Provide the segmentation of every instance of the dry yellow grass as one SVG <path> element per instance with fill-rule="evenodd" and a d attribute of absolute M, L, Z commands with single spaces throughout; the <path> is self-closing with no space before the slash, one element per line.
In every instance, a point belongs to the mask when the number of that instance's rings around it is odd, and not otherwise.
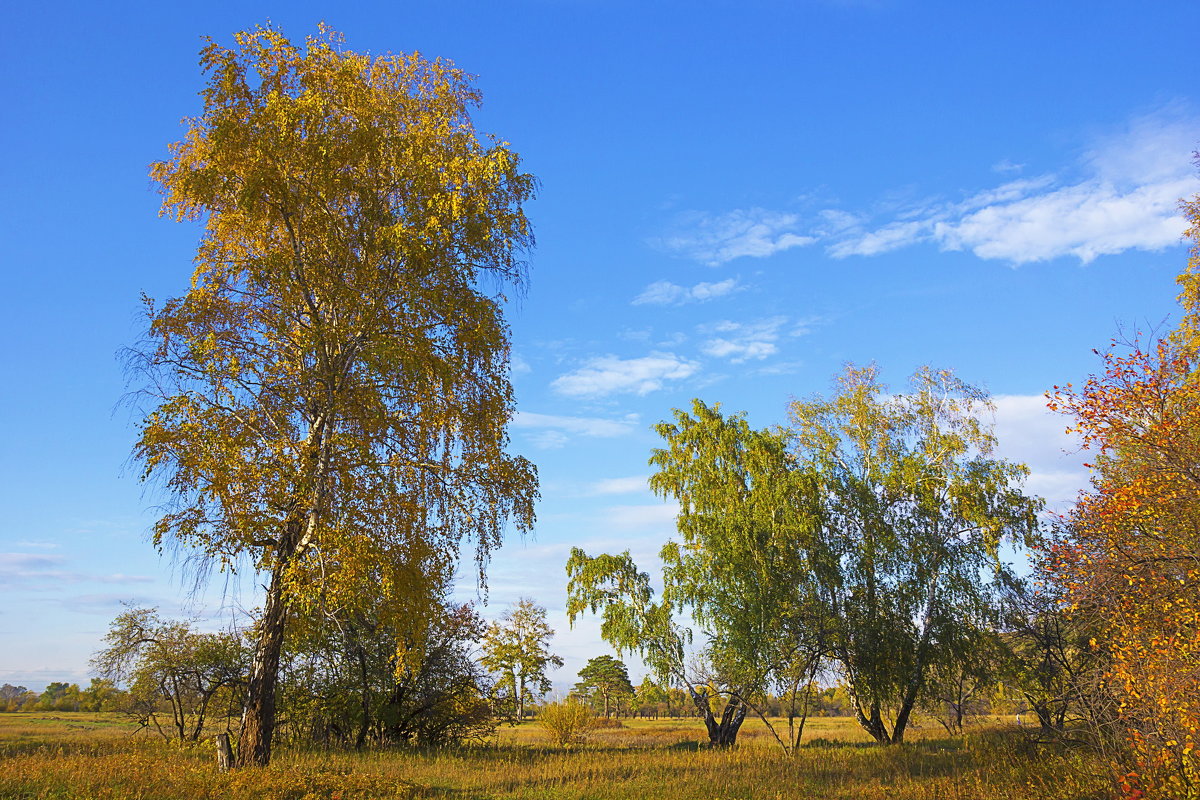
<path fill-rule="evenodd" d="M 819 742 L 790 757 L 782 754 L 759 723 L 747 723 L 740 748 L 715 752 L 700 746 L 704 727 L 696 720 L 628 721 L 624 727 L 597 730 L 585 745 L 568 749 L 552 746 L 536 723 L 501 729 L 491 745 L 473 748 L 355 753 L 279 751 L 271 768 L 220 775 L 214 768 L 212 745 L 180 749 L 142 734 L 131 738 L 130 727 L 104 715 L 0 715 L 0 797 L 16 800 L 162 800 L 216 798 L 263 800 L 348 800 L 352 798 L 419 797 L 492 798 L 508 800 L 566 800 L 644 798 L 651 800 L 706 800 L 810 798 L 986 800 L 1048 798 L 1079 800 L 1109 797 L 1111 785 L 1104 767 L 1080 753 L 1031 750 L 1017 736 L 981 731 L 961 739 L 944 738 L 928 726 L 904 747 L 882 748 L 866 743 L 851 719 L 810 720 L 811 735 Z"/>

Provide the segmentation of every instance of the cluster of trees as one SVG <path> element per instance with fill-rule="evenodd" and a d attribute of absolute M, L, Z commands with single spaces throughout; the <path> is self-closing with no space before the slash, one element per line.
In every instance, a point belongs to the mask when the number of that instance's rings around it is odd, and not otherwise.
<path fill-rule="evenodd" d="M 523 687 L 523 702 L 533 702 L 550 688 L 545 669 L 563 662 L 547 649 L 554 632 L 546 623 L 546 610 L 525 598 L 489 626 L 470 605 L 443 604 L 415 638 L 411 626 L 388 625 L 381 614 L 298 614 L 289 621 L 278 685 L 279 738 L 303 745 L 356 747 L 406 744 L 435 745 L 483 739 L 502 721 L 519 722 L 526 710 L 514 705 L 513 685 Z M 141 725 L 173 740 L 197 741 L 216 732 L 237 733 L 247 698 L 256 624 L 238 631 L 198 632 L 191 623 L 161 619 L 155 609 L 131 608 L 115 618 L 92 667 L 101 675 L 82 696 L 54 683 L 40 699 L 24 697 L 20 688 L 5 687 L 21 709 L 118 710 L 133 716 Z"/>
<path fill-rule="evenodd" d="M 946 371 L 924 369 L 913 375 L 910 393 L 892 395 L 872 367 L 846 369 L 833 396 L 794 401 L 790 427 L 755 431 L 744 419 L 699 401 L 656 428 L 667 444 L 653 453 L 652 489 L 679 502 L 678 541 L 663 546 L 663 596 L 656 601 L 649 577 L 625 554 L 591 556 L 576 548 L 567 563 L 569 618 L 588 611 L 602 615 L 601 635 L 619 651 L 638 652 L 662 684 L 683 686 L 706 723 L 712 745 L 732 745 L 748 712 L 766 719 L 764 698 L 783 698 L 789 731 L 775 733 L 782 747 L 794 751 L 813 706 L 812 682 L 834 671 L 844 682 L 851 711 L 876 742 L 899 743 L 915 710 L 949 703 L 966 713 L 971 699 L 996 680 L 997 651 L 1012 651 L 1005 610 L 1028 591 L 999 556 L 1002 543 L 1028 547 L 1038 542 L 1041 501 L 1021 493 L 1026 467 L 996 458 L 994 437 L 983 416 L 991 409 L 987 396 Z"/>
<path fill-rule="evenodd" d="M 373 58 L 349 52 L 328 29 L 298 47 L 270 27 L 238 33 L 234 48 L 206 45 L 204 108 L 152 174 L 162 188 L 164 214 L 205 226 L 188 293 L 160 305 L 146 299 L 148 337 L 129 353 L 145 407 L 134 455 L 171 496 L 154 541 L 192 546 L 215 566 L 262 572 L 266 590 L 263 612 L 244 633 L 206 634 L 140 609 L 119 616 L 97 665 L 151 725 L 182 739 L 219 724 L 238 731 L 238 764 L 268 764 L 277 724 L 288 736 L 326 742 L 436 741 L 485 731 L 494 709 L 521 720 L 556 658 L 526 643 L 549 637 L 521 608 L 489 630 L 471 609 L 448 602 L 448 591 L 462 542 L 472 544 L 480 576 L 506 525 L 529 529 L 538 492 L 534 465 L 508 453 L 507 425 L 514 412 L 503 289 L 521 289 L 531 230 L 522 208 L 536 186 L 507 145 L 478 137 L 469 116 L 480 94 L 454 65 L 400 54 Z M 607 642 L 643 657 L 661 686 L 681 686 L 717 746 L 732 744 L 745 717 L 779 699 L 790 723 L 779 744 L 793 751 L 818 701 L 810 687 L 822 675 L 839 674 L 852 712 L 875 741 L 900 743 L 915 709 L 942 707 L 952 727 L 998 681 L 1023 697 L 1046 728 L 1062 728 L 1075 715 L 1122 732 L 1167 793 L 1196 796 L 1200 681 L 1200 476 L 1200 265 L 1196 253 L 1183 282 L 1184 321 L 1165 338 L 1106 353 L 1105 373 L 1054 399 L 1098 450 L 1095 488 L 1062 523 L 1042 561 L 1047 588 L 1035 594 L 1001 562 L 1000 546 L 1038 544 L 1040 502 L 1020 490 L 1025 468 L 995 457 L 986 395 L 944 371 L 920 370 L 907 393 L 891 394 L 871 367 L 847 369 L 833 395 L 793 402 L 791 426 L 763 431 L 700 401 L 657 428 L 667 444 L 652 455 L 654 491 L 679 503 L 678 540 L 664 546 L 661 597 L 628 555 L 571 554 L 568 614 L 599 613 Z M 607 681 L 598 665 L 578 693 L 610 713 L 635 692 Z M 1200 200 L 1184 206 L 1200 248 Z M 68 686 L 47 702 L 76 703 Z M 5 707 L 29 700 L 12 686 Z"/>
<path fill-rule="evenodd" d="M 143 727 L 153 728 L 166 737 L 197 742 L 213 719 L 222 719 L 226 731 L 239 714 L 249 659 L 245 638 L 237 632 L 217 633 L 198 632 L 187 622 L 161 620 L 155 609 L 131 608 L 119 615 L 112 623 L 105 640 L 107 646 L 93 660 L 92 666 L 104 679 L 127 688 L 119 707 L 137 718 Z"/>
<path fill-rule="evenodd" d="M 601 717 L 688 718 L 703 717 L 703 712 L 695 706 L 686 690 L 677 686 L 662 686 L 647 674 L 636 687 L 631 683 L 625 663 L 609 654 L 591 658 L 578 674 L 579 679 L 567 697 L 587 707 Z M 814 682 L 808 685 L 810 715 L 816 716 L 853 716 L 853 700 L 843 683 L 826 688 Z M 768 690 L 758 698 L 757 707 L 766 717 L 783 717 L 787 715 L 790 697 L 771 694 Z M 1006 713 L 1013 704 L 988 694 L 963 707 L 963 714 L 986 714 L 1003 707 Z"/>

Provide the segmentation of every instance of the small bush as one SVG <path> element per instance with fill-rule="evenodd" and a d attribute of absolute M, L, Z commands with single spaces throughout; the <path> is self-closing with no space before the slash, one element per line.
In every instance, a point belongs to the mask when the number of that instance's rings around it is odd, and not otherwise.
<path fill-rule="evenodd" d="M 574 700 L 569 700 L 547 704 L 541 709 L 538 716 L 538 722 L 555 740 L 559 744 L 564 746 L 583 742 L 588 732 L 596 726 L 596 715 L 592 709 Z"/>

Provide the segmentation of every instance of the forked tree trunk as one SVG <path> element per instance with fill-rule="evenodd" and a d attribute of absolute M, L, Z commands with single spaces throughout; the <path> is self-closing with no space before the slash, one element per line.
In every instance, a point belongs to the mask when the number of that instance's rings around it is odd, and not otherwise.
<path fill-rule="evenodd" d="M 747 713 L 747 706 L 735 696 L 726 703 L 719 722 L 712 712 L 708 694 L 702 694 L 693 690 L 688 687 L 694 703 L 703 717 L 709 737 L 709 747 L 724 748 L 735 746 L 738 733 Z"/>
<path fill-rule="evenodd" d="M 877 743 L 886 744 L 890 742 L 890 735 L 882 718 L 879 701 L 874 699 L 868 709 L 864 708 L 855 690 L 852 682 L 849 688 L 854 712 L 857 720 L 861 726 Z"/>

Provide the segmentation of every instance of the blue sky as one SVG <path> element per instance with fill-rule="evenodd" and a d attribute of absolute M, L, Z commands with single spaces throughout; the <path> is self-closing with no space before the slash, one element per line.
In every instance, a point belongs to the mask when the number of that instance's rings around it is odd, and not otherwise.
<path fill-rule="evenodd" d="M 1030 488 L 1061 504 L 1087 479 L 1041 396 L 1052 384 L 1079 381 L 1099 366 L 1093 351 L 1124 329 L 1153 329 L 1175 314 L 1175 277 L 1187 261 L 1175 202 L 1200 191 L 1191 153 L 1200 145 L 1200 105 L 1191 58 L 1200 9 L 1195 3 L 1039 2 L 625 2 L 578 0 L 511 1 L 363 3 L 349 9 L 308 3 L 74 4 L 11 7 L 0 65 L 4 120 L 0 135 L 3 358 L 0 561 L 0 680 L 39 688 L 50 680 L 87 681 L 87 661 L 123 600 L 156 604 L 168 615 L 203 615 L 211 626 L 255 600 L 250 578 L 224 598 L 222 577 L 195 594 L 180 555 L 157 555 L 146 539 L 159 497 L 144 493 L 127 458 L 133 438 L 117 351 L 139 335 L 139 292 L 163 299 L 185 290 L 198 231 L 157 217 L 158 199 L 146 170 L 181 133 L 180 119 L 198 110 L 200 36 L 230 43 L 232 33 L 268 19 L 298 40 L 324 19 L 345 34 L 350 50 L 445 56 L 476 76 L 485 98 L 478 126 L 510 142 L 543 186 L 528 210 L 538 235 L 528 296 L 510 308 L 519 410 L 513 447 L 539 464 L 543 495 L 535 537 L 511 540 L 491 565 L 488 617 L 525 595 L 548 607 L 567 666 L 553 678 L 566 685 L 587 658 L 607 651 L 590 621 L 569 632 L 562 614 L 567 550 L 631 550 L 646 568 L 673 529 L 673 510 L 644 489 L 654 424 L 696 397 L 747 413 L 755 426 L 784 422 L 788 398 L 826 390 L 843 363 L 877 361 L 895 387 L 920 364 L 950 367 L 996 394 L 1001 449 L 1034 468 Z"/>

